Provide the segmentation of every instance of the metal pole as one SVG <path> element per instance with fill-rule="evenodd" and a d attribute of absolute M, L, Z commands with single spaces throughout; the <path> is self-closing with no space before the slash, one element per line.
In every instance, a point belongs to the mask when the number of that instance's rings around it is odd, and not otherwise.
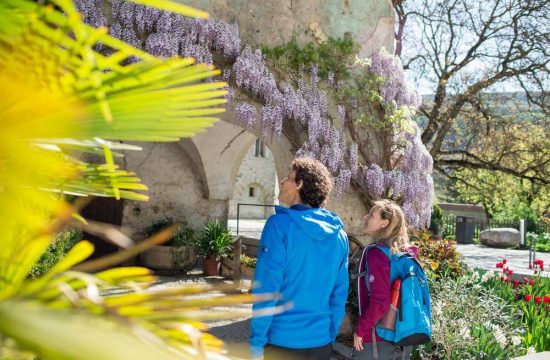
<path fill-rule="evenodd" d="M 532 238 L 534 242 L 533 251 L 533 265 L 534 267 L 534 262 L 536 259 L 536 247 L 538 236 L 533 236 Z"/>

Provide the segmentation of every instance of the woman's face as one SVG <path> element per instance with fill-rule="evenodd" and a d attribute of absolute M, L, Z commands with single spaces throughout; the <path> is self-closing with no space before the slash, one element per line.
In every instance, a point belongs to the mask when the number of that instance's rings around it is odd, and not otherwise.
<path fill-rule="evenodd" d="M 385 219 L 382 219 L 379 207 L 373 207 L 369 213 L 364 217 L 364 224 L 363 229 L 367 235 L 375 236 L 380 230 L 388 226 L 389 221 Z"/>

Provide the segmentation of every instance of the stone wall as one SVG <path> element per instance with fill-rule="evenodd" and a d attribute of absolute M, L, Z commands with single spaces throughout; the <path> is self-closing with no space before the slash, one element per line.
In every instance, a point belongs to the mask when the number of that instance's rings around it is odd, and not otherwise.
<path fill-rule="evenodd" d="M 204 198 L 205 185 L 200 177 L 199 172 L 188 154 L 178 143 L 139 143 L 143 150 L 126 152 L 126 166 L 139 174 L 144 184 L 148 186 L 148 194 L 151 199 L 147 202 L 124 201 L 122 225 L 130 230 L 139 237 L 139 233 L 158 219 L 165 217 L 170 217 L 178 221 L 185 222 L 198 229 L 210 218 L 226 219 L 227 209 L 227 202 Z"/>
<path fill-rule="evenodd" d="M 363 57 L 370 55 L 384 47 L 391 53 L 394 48 L 394 17 L 393 8 L 390 0 L 271 0 L 177 0 L 180 2 L 209 12 L 212 16 L 238 25 L 242 40 L 247 44 L 256 47 L 266 46 L 271 47 L 289 42 L 295 36 L 299 44 L 304 44 L 315 39 L 321 41 L 329 37 L 342 38 L 346 33 L 350 33 L 361 48 L 359 55 Z"/>

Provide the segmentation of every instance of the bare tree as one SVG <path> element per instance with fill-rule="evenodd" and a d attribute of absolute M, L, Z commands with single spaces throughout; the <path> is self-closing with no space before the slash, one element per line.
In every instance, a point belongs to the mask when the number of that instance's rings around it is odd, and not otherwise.
<path fill-rule="evenodd" d="M 550 183 L 548 143 L 534 144 L 527 149 L 515 144 L 511 124 L 523 121 L 543 127 L 546 140 L 548 137 L 548 104 L 550 33 L 550 0 L 415 0 L 401 1 L 393 0 L 398 22 L 396 33 L 399 49 L 401 37 L 405 43 L 402 56 L 404 66 L 415 78 L 421 88 L 427 87 L 433 91 L 433 99 L 424 103 L 420 109 L 423 125 L 422 140 L 433 156 L 435 169 L 449 175 L 454 169 L 461 168 L 494 170 L 546 185 Z M 531 115 L 529 119 L 522 118 L 518 107 L 511 113 L 506 113 L 501 105 L 507 103 L 528 105 L 523 112 Z"/>

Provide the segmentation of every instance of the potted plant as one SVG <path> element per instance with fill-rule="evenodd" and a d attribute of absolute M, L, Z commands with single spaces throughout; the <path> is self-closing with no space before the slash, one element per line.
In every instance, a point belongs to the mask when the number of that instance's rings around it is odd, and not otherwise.
<path fill-rule="evenodd" d="M 433 206 L 430 224 L 429 230 L 433 235 L 435 239 L 442 239 L 443 233 L 443 213 L 441 208 L 436 204 L 433 205 Z"/>
<path fill-rule="evenodd" d="M 203 256 L 203 273 L 208 276 L 218 275 L 220 270 L 221 259 L 229 256 L 232 250 L 232 245 L 233 239 L 228 229 L 219 222 L 219 220 L 212 221 L 209 221 L 204 227 L 198 242 L 200 251 Z"/>
<path fill-rule="evenodd" d="M 144 266 L 157 270 L 172 272 L 186 272 L 192 269 L 195 265 L 197 261 L 197 237 L 194 230 L 184 225 L 180 225 L 173 234 L 171 238 L 164 244 L 152 247 L 141 255 L 141 261 Z M 175 223 L 173 219 L 169 218 L 164 218 L 156 221 L 144 231 L 146 237 L 150 237 L 161 230 Z"/>

